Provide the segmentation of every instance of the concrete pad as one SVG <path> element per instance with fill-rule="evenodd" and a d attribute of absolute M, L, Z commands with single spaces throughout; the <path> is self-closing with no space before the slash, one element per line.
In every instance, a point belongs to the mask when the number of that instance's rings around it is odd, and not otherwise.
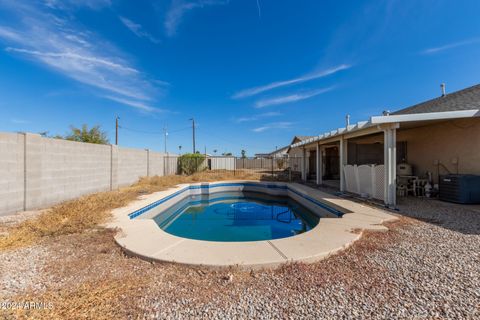
<path fill-rule="evenodd" d="M 154 255 L 154 258 L 165 261 L 171 261 L 191 265 L 199 265 L 215 267 L 236 266 L 247 266 L 253 268 L 274 266 L 283 263 L 287 261 L 275 248 L 270 245 L 268 241 L 242 242 L 215 242 L 192 240 L 188 239 Z"/>
<path fill-rule="evenodd" d="M 117 243 L 123 248 L 133 254 L 146 258 L 150 258 L 161 249 L 173 246 L 185 240 L 185 239 L 173 236 L 160 230 L 153 220 L 143 220 L 141 225 L 136 226 L 123 229 L 115 238 Z"/>
<path fill-rule="evenodd" d="M 314 262 L 326 257 L 352 244 L 352 243 L 360 238 L 359 234 L 350 233 L 350 228 L 342 225 L 338 225 L 323 223 L 319 223 L 316 228 L 306 233 L 294 237 L 274 240 L 271 241 L 273 245 L 279 249 L 287 258 L 290 261 Z"/>

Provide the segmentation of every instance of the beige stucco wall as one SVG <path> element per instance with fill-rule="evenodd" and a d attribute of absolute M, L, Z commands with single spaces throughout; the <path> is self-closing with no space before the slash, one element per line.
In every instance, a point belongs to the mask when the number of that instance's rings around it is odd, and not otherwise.
<path fill-rule="evenodd" d="M 434 163 L 438 161 L 445 166 L 453 173 L 457 173 L 457 165 L 453 162 L 458 161 L 458 173 L 480 174 L 480 118 L 447 121 L 426 126 L 404 130 L 400 128 L 397 132 L 397 141 L 407 140 L 407 153 L 408 162 L 413 165 L 417 175 L 422 175 L 427 171 L 433 172 L 434 181 L 437 182 L 437 167 Z M 440 174 L 447 173 L 444 169 L 440 167 Z"/>

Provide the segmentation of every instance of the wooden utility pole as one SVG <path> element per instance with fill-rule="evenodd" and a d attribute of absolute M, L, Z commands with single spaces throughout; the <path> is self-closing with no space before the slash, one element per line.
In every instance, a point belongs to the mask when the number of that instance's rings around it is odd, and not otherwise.
<path fill-rule="evenodd" d="M 193 154 L 197 153 L 196 152 L 195 141 L 195 122 L 194 118 L 189 119 L 192 121 L 192 138 L 193 150 Z"/>
<path fill-rule="evenodd" d="M 119 121 L 117 120 L 121 119 L 117 116 L 116 117 L 116 127 L 115 125 L 116 129 L 115 140 L 115 145 L 118 145 L 118 137 Z"/>

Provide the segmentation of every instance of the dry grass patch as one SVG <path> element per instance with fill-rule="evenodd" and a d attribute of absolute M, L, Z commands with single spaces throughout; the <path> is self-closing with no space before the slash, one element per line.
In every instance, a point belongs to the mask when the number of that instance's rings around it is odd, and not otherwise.
<path fill-rule="evenodd" d="M 147 194 L 166 189 L 182 183 L 240 179 L 238 180 L 257 180 L 263 177 L 259 174 L 242 171 L 238 171 L 234 174 L 230 172 L 207 171 L 188 176 L 180 176 L 176 175 L 161 177 L 142 178 L 139 182 L 129 187 L 107 192 L 102 192 L 67 201 L 53 207 L 44 213 L 33 219 L 25 221 L 7 230 L 8 235 L 0 237 L 0 250 L 16 248 L 33 244 L 45 237 L 49 237 L 82 232 L 107 221 L 113 209 L 125 206 L 142 194 Z"/>
<path fill-rule="evenodd" d="M 69 289 L 64 289 L 56 291 L 48 291 L 41 295 L 35 294 L 23 296 L 20 301 L 42 301 L 46 303 L 51 303 L 51 308 L 47 308 L 38 310 L 19 309 L 6 311 L 5 318 L 12 317 L 12 319 L 43 319 L 47 320 L 54 319 L 120 319 L 125 317 L 125 312 L 122 308 L 134 308 L 134 306 L 129 306 L 121 304 L 126 300 L 137 301 L 142 297 L 142 288 L 147 285 L 146 279 L 138 276 L 114 280 L 107 280 L 83 283 L 73 290 Z"/>

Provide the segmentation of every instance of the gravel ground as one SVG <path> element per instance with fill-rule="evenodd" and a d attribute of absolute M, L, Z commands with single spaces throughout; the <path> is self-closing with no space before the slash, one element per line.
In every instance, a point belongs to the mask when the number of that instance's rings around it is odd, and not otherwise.
<path fill-rule="evenodd" d="M 170 264 L 152 263 L 125 256 L 112 240 L 112 231 L 96 230 L 87 233 L 58 237 L 32 247 L 1 253 L 0 261 L 8 261 L 9 275 L 0 277 L 1 292 L 5 299 L 45 299 L 53 302 L 54 308 L 48 312 L 36 311 L 20 314 L 34 318 L 71 318 L 81 316 L 87 318 L 154 318 L 169 319 L 196 318 L 244 318 L 277 319 L 294 318 L 319 319 L 345 318 L 370 319 L 480 319 L 480 212 L 473 207 L 457 206 L 431 200 L 409 199 L 399 204 L 404 218 L 389 225 L 391 231 L 383 233 L 368 233 L 347 250 L 315 264 L 292 264 L 276 270 L 249 272 L 234 270 L 220 270 L 196 269 Z M 12 285 L 22 274 L 28 279 L 22 285 Z M 25 270 L 34 269 L 33 274 Z"/>
<path fill-rule="evenodd" d="M 35 217 L 46 211 L 47 210 L 32 210 L 30 211 L 25 211 L 10 215 L 4 216 L 0 216 L 0 237 L 1 235 L 5 235 L 9 232 L 7 232 L 8 228 L 16 225 L 28 219 L 34 218 Z"/>
<path fill-rule="evenodd" d="M 28 290 L 38 291 L 46 288 L 45 283 L 48 283 L 48 279 L 43 278 L 46 275 L 43 271 L 45 261 L 48 257 L 48 249 L 43 246 L 30 246 L 32 247 L 23 248 L 16 250 L 13 252 L 4 252 L 0 251 L 0 298 L 14 292 L 20 292 Z"/>

